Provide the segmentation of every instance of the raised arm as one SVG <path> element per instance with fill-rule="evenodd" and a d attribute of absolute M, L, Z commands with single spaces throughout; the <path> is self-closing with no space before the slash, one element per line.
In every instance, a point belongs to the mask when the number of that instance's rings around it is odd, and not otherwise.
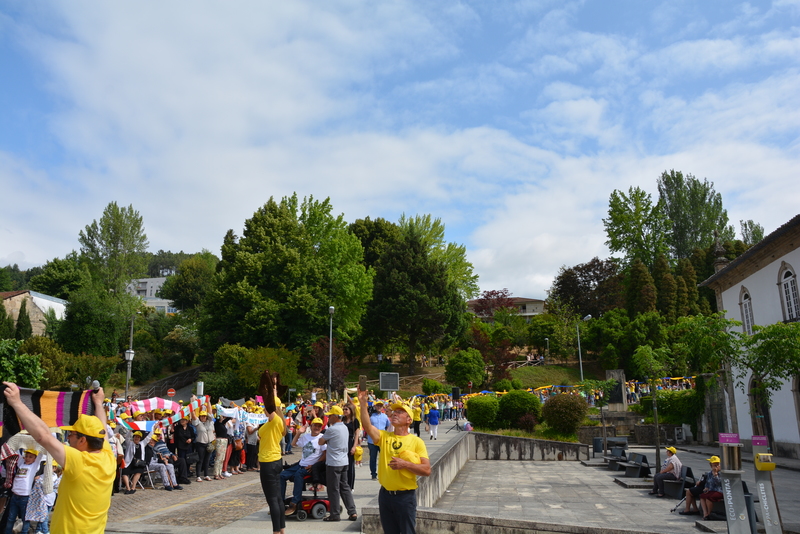
<path fill-rule="evenodd" d="M 374 427 L 371 423 L 369 416 L 367 404 L 367 392 L 365 391 L 358 390 L 359 407 L 361 414 L 361 423 L 366 434 L 372 438 L 373 442 L 380 442 L 380 430 Z"/>
<path fill-rule="evenodd" d="M 33 413 L 22 401 L 20 397 L 20 390 L 16 384 L 8 382 L 2 382 L 6 386 L 4 392 L 7 402 L 15 411 L 17 416 L 24 427 L 33 438 L 37 442 L 45 448 L 59 465 L 65 466 L 66 454 L 63 444 L 54 437 L 46 423 Z M 101 395 L 101 410 L 103 397 Z"/>

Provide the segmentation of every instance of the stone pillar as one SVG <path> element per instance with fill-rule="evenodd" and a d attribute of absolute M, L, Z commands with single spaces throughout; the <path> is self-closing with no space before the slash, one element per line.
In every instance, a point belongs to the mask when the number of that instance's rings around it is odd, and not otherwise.
<path fill-rule="evenodd" d="M 625 383 L 625 375 L 624 370 L 620 369 L 614 370 L 606 370 L 606 380 L 613 379 L 617 381 L 617 387 L 610 393 L 610 397 L 608 400 L 608 410 L 611 412 L 627 412 L 627 393 Z"/>

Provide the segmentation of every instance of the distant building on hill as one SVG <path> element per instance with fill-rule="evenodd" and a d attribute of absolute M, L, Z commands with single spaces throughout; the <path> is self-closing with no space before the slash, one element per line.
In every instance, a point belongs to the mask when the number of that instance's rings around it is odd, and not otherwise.
<path fill-rule="evenodd" d="M 526 322 L 529 322 L 533 316 L 542 314 L 546 312 L 545 300 L 521 297 L 512 297 L 510 299 L 517 310 L 518 314 L 524 318 Z M 477 300 L 477 299 L 467 301 L 467 310 L 474 314 L 474 306 Z M 492 322 L 492 317 L 486 317 L 481 319 L 486 322 Z"/>
<path fill-rule="evenodd" d="M 64 319 L 67 301 L 51 296 L 28 290 L 20 290 L 8 292 L 0 292 L 0 297 L 7 313 L 13 318 L 15 325 L 18 319 L 22 302 L 27 300 L 27 312 L 31 321 L 32 333 L 35 336 L 41 336 L 45 335 L 46 329 L 46 315 L 48 310 L 52 310 L 58 320 Z"/>
<path fill-rule="evenodd" d="M 166 277 L 157 277 L 155 278 L 147 278 L 135 279 L 128 285 L 126 289 L 129 294 L 142 298 L 146 305 L 164 313 L 177 313 L 178 311 L 173 305 L 172 301 L 158 297 L 158 292 L 166 281 Z"/>

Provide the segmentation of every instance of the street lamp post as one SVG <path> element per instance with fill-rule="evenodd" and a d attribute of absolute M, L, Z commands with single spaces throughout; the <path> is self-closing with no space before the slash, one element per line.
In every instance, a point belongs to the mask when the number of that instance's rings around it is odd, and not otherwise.
<path fill-rule="evenodd" d="M 582 383 L 584 380 L 584 376 L 582 364 L 582 358 L 580 340 L 580 323 L 576 323 L 577 340 L 578 344 L 578 349 L 580 372 L 580 377 Z M 585 322 L 592 318 L 591 314 L 590 314 L 581 319 Z"/>
<path fill-rule="evenodd" d="M 132 362 L 134 358 L 135 353 L 133 349 L 133 330 L 135 315 L 131 316 L 130 332 L 129 345 L 129 349 L 125 351 L 125 355 L 124 356 L 127 364 L 127 368 L 125 390 L 125 400 L 127 401 L 128 397 L 130 376 L 131 374 L 131 368 Z"/>
<path fill-rule="evenodd" d="M 546 344 L 546 357 L 549 363 L 549 337 L 547 337 L 545 338 Z"/>
<path fill-rule="evenodd" d="M 333 346 L 332 327 L 333 317 L 335 309 L 333 305 L 329 307 L 330 320 L 329 343 L 329 356 L 328 391 L 328 398 L 329 402 L 332 398 L 331 396 L 332 378 L 332 350 Z"/>

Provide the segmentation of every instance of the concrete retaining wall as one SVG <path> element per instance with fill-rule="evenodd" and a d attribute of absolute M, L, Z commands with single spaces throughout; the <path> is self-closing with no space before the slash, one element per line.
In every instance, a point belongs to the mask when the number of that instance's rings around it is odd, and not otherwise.
<path fill-rule="evenodd" d="M 547 441 L 469 432 L 465 432 L 431 456 L 431 476 L 418 478 L 417 500 L 418 504 L 417 532 L 434 533 L 440 532 L 477 534 L 486 533 L 514 534 L 531 531 L 531 522 L 501 520 L 476 516 L 464 516 L 438 511 L 432 508 L 444 493 L 468 460 L 527 460 L 552 461 L 567 460 L 576 461 L 589 459 L 589 446 L 584 444 Z M 361 510 L 362 523 L 361 532 L 369 534 L 379 534 L 383 532 L 380 522 L 377 497 Z M 542 534 L 552 532 L 580 532 L 572 527 L 548 524 L 548 528 L 536 531 Z"/>
<path fill-rule="evenodd" d="M 473 458 L 477 460 L 528 460 L 551 461 L 577 461 L 589 459 L 589 445 L 577 443 L 558 442 L 478 433 L 471 432 L 475 452 Z"/>

